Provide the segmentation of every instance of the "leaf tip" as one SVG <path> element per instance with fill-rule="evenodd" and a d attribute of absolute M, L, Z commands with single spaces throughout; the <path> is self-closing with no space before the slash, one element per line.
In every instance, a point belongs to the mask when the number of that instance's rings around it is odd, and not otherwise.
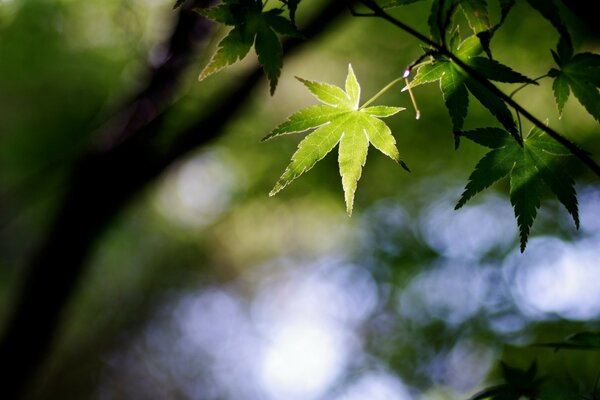
<path fill-rule="evenodd" d="M 398 160 L 398 162 L 402 168 L 406 170 L 406 171 L 410 173 L 411 171 L 405 162 L 401 160 Z"/>

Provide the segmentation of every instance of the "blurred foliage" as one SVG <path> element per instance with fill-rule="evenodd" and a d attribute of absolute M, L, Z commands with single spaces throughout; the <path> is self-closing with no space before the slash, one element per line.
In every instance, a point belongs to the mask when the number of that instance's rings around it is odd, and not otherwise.
<path fill-rule="evenodd" d="M 177 162 L 121 212 L 97 243 L 76 295 L 72 298 L 49 361 L 31 392 L 31 399 L 353 399 L 467 399 L 487 387 L 506 387 L 525 374 L 542 398 L 596 398 L 600 359 L 599 352 L 538 347 L 535 343 L 557 343 L 575 332 L 599 330 L 600 301 L 597 289 L 600 191 L 584 170 L 577 175 L 582 229 L 577 233 L 557 201 L 545 198 L 525 254 L 521 255 L 505 183 L 458 211 L 451 211 L 471 168 L 486 150 L 466 142 L 455 152 L 450 120 L 436 87 L 415 89 L 423 117 L 417 121 L 409 110 L 388 121 L 411 173 L 406 174 L 376 152 L 370 152 L 350 220 L 345 213 L 336 157 L 331 155 L 274 199 L 266 195 L 298 143 L 293 140 L 260 143 L 260 139 L 297 109 L 312 104 L 311 95 L 292 76 L 341 84 L 351 61 L 368 99 L 422 53 L 417 43 L 392 26 L 370 18 L 348 16 L 304 50 L 285 60 L 276 93 L 270 98 L 265 81 L 217 140 Z M 0 328 L 12 304 L 24 266 L 45 232 L 65 188 L 65 178 L 80 152 L 96 139 L 105 122 L 143 86 L 174 21 L 173 1 L 113 0 L 80 2 L 65 0 L 0 0 Z M 548 50 L 556 44 L 557 32 L 535 11 L 518 1 L 503 27 L 493 34 L 494 56 L 532 77 L 544 74 L 553 61 Z M 258 62 L 255 56 L 198 84 L 196 77 L 224 32 L 219 33 L 186 74 L 161 136 L 167 140 L 204 113 L 212 101 Z M 540 86 L 515 96 L 533 112 L 591 151 L 600 150 L 597 123 L 576 100 L 566 102 L 563 113 L 571 117 L 558 119 L 550 82 L 542 81 Z M 417 2 L 392 12 L 427 33 L 428 2 Z M 465 129 L 488 125 L 492 118 L 486 109 L 472 101 Z M 397 90 L 386 92 L 380 103 L 410 108 L 408 95 Z M 303 0 L 295 18 L 300 28 L 317 1 Z M 574 34 L 576 49 L 597 50 L 597 42 Z M 535 379 L 526 372 L 537 364 Z"/>

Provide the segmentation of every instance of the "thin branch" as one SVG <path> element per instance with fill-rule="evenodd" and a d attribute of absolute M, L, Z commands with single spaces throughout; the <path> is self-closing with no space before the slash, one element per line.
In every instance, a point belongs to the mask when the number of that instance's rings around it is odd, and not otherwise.
<path fill-rule="evenodd" d="M 512 92 L 509 95 L 511 98 L 517 93 L 521 90 L 528 86 L 534 84 L 531 82 L 526 82 L 517 88 Z M 544 74 L 544 75 L 538 77 L 534 79 L 533 78 L 533 82 L 537 82 L 542 79 L 547 77 L 551 75 L 548 74 Z"/>
<path fill-rule="evenodd" d="M 575 156 L 579 159 L 600 178 L 600 166 L 591 158 L 587 152 L 553 129 L 534 116 L 513 99 L 504 93 L 492 83 L 446 48 L 438 44 L 414 29 L 389 14 L 384 10 L 373 0 L 360 0 L 365 6 L 372 10 L 375 17 L 381 18 L 391 23 L 450 59 L 481 84 L 492 93 L 501 99 L 506 103 L 536 126 L 565 147 Z"/>

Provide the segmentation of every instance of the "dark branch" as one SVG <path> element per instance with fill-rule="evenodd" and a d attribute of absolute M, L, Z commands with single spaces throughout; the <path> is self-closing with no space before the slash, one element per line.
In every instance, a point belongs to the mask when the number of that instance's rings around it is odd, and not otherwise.
<path fill-rule="evenodd" d="M 244 79 L 221 100 L 216 102 L 208 115 L 180 133 L 169 148 L 164 149 L 154 143 L 171 108 L 167 104 L 171 99 L 180 74 L 190 62 L 197 43 L 207 35 L 207 21 L 183 8 L 171 42 L 169 54 L 162 67 L 154 71 L 150 84 L 124 113 L 114 120 L 104 133 L 101 144 L 85 155 L 74 168 L 67 191 L 53 224 L 40 248 L 31 261 L 18 298 L 0 344 L 0 382 L 4 396 L 8 399 L 18 399 L 23 396 L 47 357 L 65 307 L 81 276 L 91 248 L 105 228 L 133 197 L 162 172 L 171 163 L 200 145 L 205 145 L 221 134 L 225 125 L 243 106 L 262 77 L 262 72 L 258 67 Z M 344 2 L 333 1 L 326 4 L 304 30 L 306 39 L 321 34 L 345 9 Z M 303 42 L 291 39 L 284 47 L 286 55 L 296 50 Z"/>

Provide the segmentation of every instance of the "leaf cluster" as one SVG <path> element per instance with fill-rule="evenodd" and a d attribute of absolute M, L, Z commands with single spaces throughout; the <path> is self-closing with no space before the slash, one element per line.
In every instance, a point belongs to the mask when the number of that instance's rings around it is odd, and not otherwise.
<path fill-rule="evenodd" d="M 250 50 L 254 46 L 259 61 L 270 83 L 270 93 L 274 94 L 283 64 L 283 51 L 279 35 L 297 37 L 301 36 L 295 25 L 295 16 L 299 0 L 286 1 L 282 3 L 288 8 L 291 20 L 282 16 L 283 8 L 274 8 L 265 11 L 262 0 L 224 0 L 222 4 L 208 9 L 195 9 L 202 15 L 222 24 L 233 27 L 218 45 L 218 49 L 199 76 L 199 81 L 244 58 Z"/>
<path fill-rule="evenodd" d="M 600 122 L 600 55 L 587 52 L 575 54 L 569 30 L 553 0 L 526 0 L 558 33 L 558 42 L 551 54 L 557 65 L 540 78 L 532 79 L 494 58 L 491 45 L 494 35 L 503 25 L 515 4 L 515 0 L 497 0 L 501 14 L 494 20 L 488 10 L 488 0 L 432 0 L 428 18 L 429 38 L 423 36 L 387 14 L 385 9 L 403 6 L 425 0 L 362 0 L 363 5 L 375 12 L 367 15 L 383 17 L 425 42 L 424 55 L 408 66 L 407 71 L 417 70 L 405 91 L 433 81 L 438 84 L 451 120 L 456 149 L 464 137 L 491 150 L 477 163 L 455 208 L 460 208 L 477 193 L 506 177 L 510 179 L 510 200 L 513 207 L 520 235 L 520 249 L 524 251 L 532 225 L 541 203 L 542 195 L 547 188 L 564 205 L 578 228 L 579 219 L 574 181 L 568 170 L 573 155 L 600 171 L 599 167 L 585 152 L 529 114 L 509 96 L 501 92 L 492 82 L 498 82 L 521 85 L 513 94 L 527 86 L 534 86 L 543 77 L 553 77 L 553 92 L 560 115 L 571 92 L 594 118 Z M 298 78 L 321 103 L 298 111 L 264 139 L 313 130 L 301 141 L 288 166 L 269 195 L 274 195 L 312 167 L 339 144 L 338 158 L 347 211 L 351 215 L 357 183 L 360 178 L 370 144 L 405 167 L 399 156 L 389 127 L 379 119 L 400 112 L 400 107 L 379 106 L 371 107 L 359 106 L 360 86 L 350 66 L 344 88 Z M 217 50 L 200 75 L 200 80 L 243 58 L 253 45 L 270 84 L 271 95 L 275 90 L 282 66 L 282 48 L 279 36 L 299 36 L 295 19 L 300 0 L 279 0 L 280 7 L 266 8 L 267 0 L 223 0 L 218 6 L 198 10 L 202 15 L 232 28 L 219 44 Z M 470 98 L 474 98 L 493 115 L 501 127 L 488 127 L 467 131 L 463 130 L 468 113 Z M 457 13 L 462 13 L 470 31 L 466 36 L 455 23 Z M 529 119 L 535 127 L 525 136 L 522 131 L 521 114 Z M 382 90 L 387 90 L 396 80 Z"/>

